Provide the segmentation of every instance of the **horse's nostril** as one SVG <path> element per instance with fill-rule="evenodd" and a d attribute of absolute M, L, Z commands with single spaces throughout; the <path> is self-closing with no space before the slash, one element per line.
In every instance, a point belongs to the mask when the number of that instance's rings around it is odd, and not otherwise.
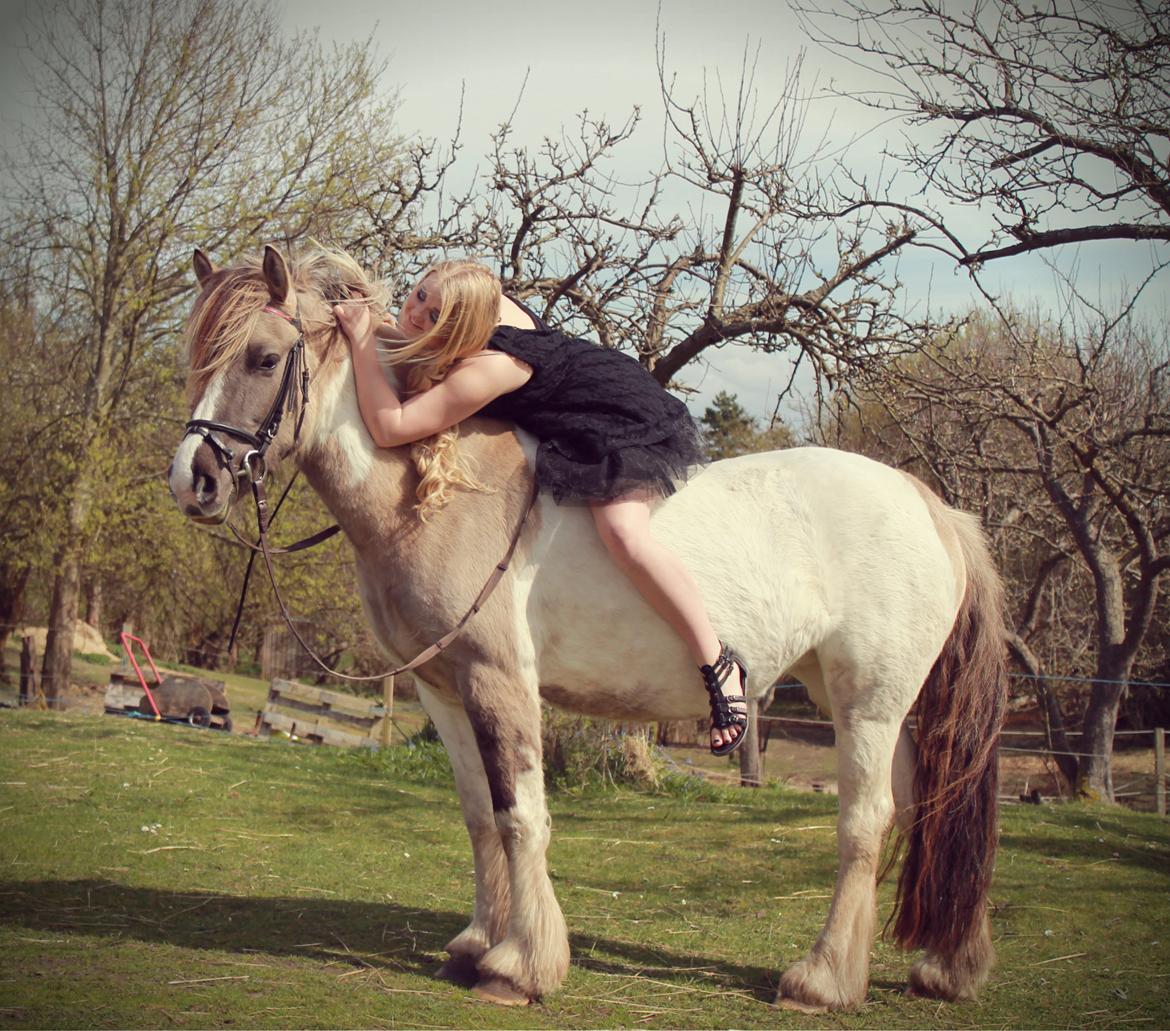
<path fill-rule="evenodd" d="M 200 504 L 205 505 L 216 500 L 217 490 L 217 483 L 215 477 L 200 472 L 195 478 L 194 489 L 196 498 Z"/>

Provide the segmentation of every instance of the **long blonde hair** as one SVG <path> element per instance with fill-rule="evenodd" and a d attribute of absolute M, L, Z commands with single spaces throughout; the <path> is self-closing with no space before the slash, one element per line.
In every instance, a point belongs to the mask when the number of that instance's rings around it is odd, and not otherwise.
<path fill-rule="evenodd" d="M 485 265 L 469 260 L 451 260 L 435 264 L 424 274 L 423 281 L 435 275 L 441 288 L 439 312 L 434 326 L 420 337 L 387 348 L 385 353 L 388 364 L 405 366 L 405 386 L 410 394 L 418 394 L 440 383 L 455 363 L 482 350 L 500 320 L 501 281 Z M 447 503 L 455 486 L 476 490 L 485 489 L 475 476 L 470 464 L 457 447 L 459 432 L 457 425 L 412 446 L 411 456 L 421 479 L 416 491 L 418 516 L 424 522 Z"/>

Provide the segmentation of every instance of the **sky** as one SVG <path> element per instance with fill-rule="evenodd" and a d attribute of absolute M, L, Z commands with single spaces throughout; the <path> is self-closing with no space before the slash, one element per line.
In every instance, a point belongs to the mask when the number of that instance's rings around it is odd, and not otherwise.
<path fill-rule="evenodd" d="M 515 110 L 513 143 L 536 147 L 545 136 L 556 136 L 583 111 L 621 125 L 637 104 L 644 118 L 633 139 L 620 152 L 633 176 L 659 167 L 662 153 L 662 110 L 654 49 L 659 32 L 665 40 L 666 67 L 677 79 L 680 96 L 694 96 L 704 77 L 736 83 L 746 53 L 757 58 L 754 83 L 764 104 L 781 96 L 792 63 L 804 55 L 801 86 L 811 99 L 805 134 L 829 153 L 843 150 L 858 167 L 873 168 L 884 145 L 897 144 L 899 126 L 878 120 L 868 108 L 827 95 L 833 86 L 857 93 L 884 88 L 880 77 L 809 44 L 784 0 L 652 0 L 494 0 L 491 4 L 462 0 L 409 4 L 394 0 L 279 0 L 275 4 L 289 30 L 311 30 L 323 40 L 345 43 L 368 38 L 387 65 L 384 82 L 399 93 L 396 130 L 405 135 L 449 139 L 458 124 L 461 100 L 463 153 L 455 174 L 470 176 L 489 149 L 491 133 Z M 733 392 L 752 415 L 767 418 L 789 373 L 784 359 L 730 346 L 689 370 L 683 379 L 699 391 L 690 406 L 698 414 L 718 389 Z M 900 264 L 908 305 L 960 312 L 978 301 L 965 272 L 919 253 Z M 1115 244 L 1063 254 L 1063 263 L 1076 262 L 1081 286 L 1108 299 L 1136 280 L 1149 258 L 1134 244 Z M 1061 298 L 1052 273 L 1043 261 L 1024 258 L 993 265 L 985 278 L 994 290 L 1007 293 L 1021 306 L 1055 307 Z M 0 0 L 0 132 L 22 88 L 20 64 L 12 55 L 15 18 L 36 0 Z M 961 224 L 974 231 L 981 215 L 963 211 Z"/>

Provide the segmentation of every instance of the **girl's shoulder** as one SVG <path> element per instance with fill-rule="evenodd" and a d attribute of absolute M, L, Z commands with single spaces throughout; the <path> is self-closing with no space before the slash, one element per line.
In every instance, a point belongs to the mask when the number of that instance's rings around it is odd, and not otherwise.
<path fill-rule="evenodd" d="M 486 349 L 473 355 L 463 358 L 453 366 L 447 377 L 457 376 L 461 381 L 481 380 L 501 386 L 505 390 L 512 390 L 523 384 L 532 374 L 532 366 L 506 352 L 490 349 Z"/>

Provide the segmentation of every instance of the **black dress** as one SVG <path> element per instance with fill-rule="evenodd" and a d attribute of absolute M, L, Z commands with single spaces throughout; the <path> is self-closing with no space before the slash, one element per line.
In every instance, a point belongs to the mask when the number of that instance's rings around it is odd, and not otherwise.
<path fill-rule="evenodd" d="M 626 354 L 558 332 L 525 308 L 538 327 L 534 331 L 499 325 L 486 346 L 513 356 L 531 366 L 533 376 L 517 390 L 499 396 L 482 409 L 483 415 L 512 422 L 539 439 L 535 475 L 539 488 L 551 493 L 557 502 L 610 500 L 638 489 L 665 496 L 673 493 L 692 467 L 705 461 L 699 432 L 684 403 L 666 391 L 639 362 Z"/>

